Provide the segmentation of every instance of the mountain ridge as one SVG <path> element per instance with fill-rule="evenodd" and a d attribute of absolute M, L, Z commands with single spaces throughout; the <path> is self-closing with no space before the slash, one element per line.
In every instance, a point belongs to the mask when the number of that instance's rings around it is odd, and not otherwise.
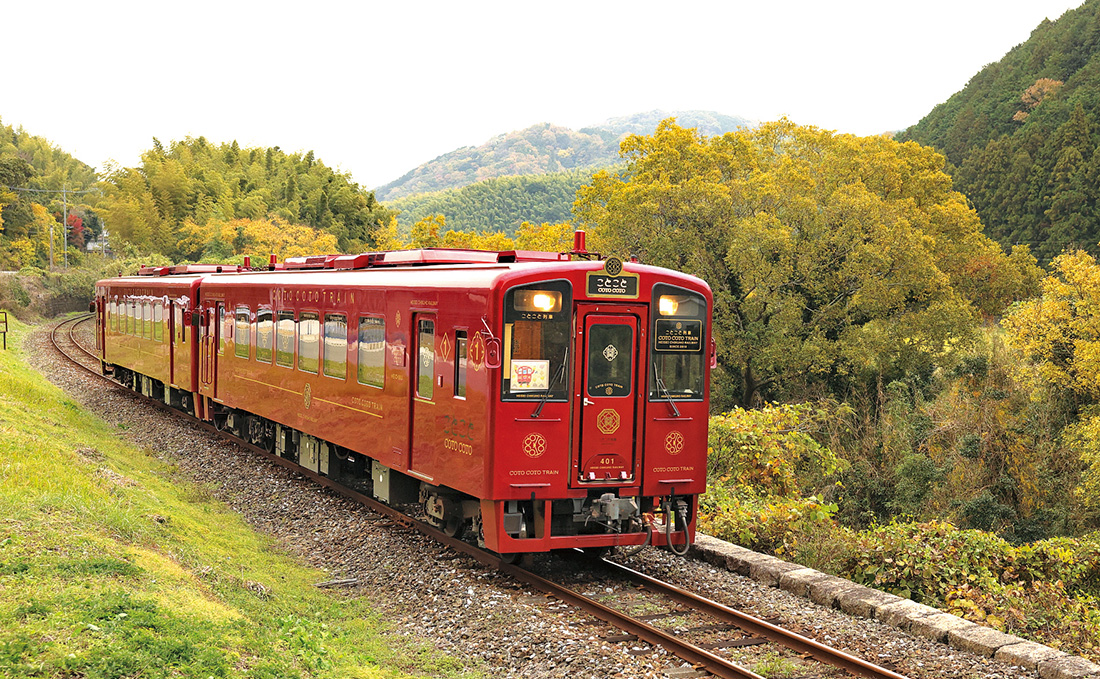
<path fill-rule="evenodd" d="M 618 161 L 619 141 L 628 134 L 651 134 L 660 120 L 674 116 L 682 126 L 698 128 L 705 135 L 721 134 L 754 123 L 745 118 L 706 111 L 689 111 L 667 112 L 658 109 L 609 119 L 601 123 L 576 130 L 546 122 L 494 136 L 481 145 L 460 147 L 416 167 L 395 180 L 373 189 L 378 201 L 390 201 L 415 195 L 459 188 L 488 179 L 509 176 L 538 175 L 609 166 Z"/>

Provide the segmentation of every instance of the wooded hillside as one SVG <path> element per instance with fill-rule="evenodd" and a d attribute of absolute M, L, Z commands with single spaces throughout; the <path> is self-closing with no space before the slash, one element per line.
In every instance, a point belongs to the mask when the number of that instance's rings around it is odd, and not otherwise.
<path fill-rule="evenodd" d="M 1048 262 L 1064 249 L 1081 247 L 1096 253 L 1100 231 L 1100 131 L 1100 0 L 1090 0 L 1053 22 L 1046 20 L 1032 32 L 1029 39 L 974 76 L 965 88 L 940 105 L 901 136 L 940 149 L 957 169 L 954 173 L 955 186 L 970 198 L 983 221 L 987 234 L 1005 245 L 1029 244 L 1041 261 Z"/>
<path fill-rule="evenodd" d="M 618 162 L 619 141 L 627 134 L 650 134 L 662 119 L 674 116 L 684 127 L 697 127 L 702 134 L 713 135 L 735 130 L 749 123 L 747 119 L 700 111 L 676 112 L 651 111 L 634 115 L 611 119 L 601 124 L 576 131 L 547 123 L 500 135 L 477 147 L 463 147 L 423 164 L 396 180 L 375 189 L 379 201 L 391 201 L 413 195 L 461 187 L 492 178 L 507 176 L 548 174 L 577 169 L 589 169 L 608 166 Z"/>

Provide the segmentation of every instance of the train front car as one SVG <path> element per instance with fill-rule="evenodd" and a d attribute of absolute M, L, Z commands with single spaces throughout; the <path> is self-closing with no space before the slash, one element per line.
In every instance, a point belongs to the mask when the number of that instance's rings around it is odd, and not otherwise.
<path fill-rule="evenodd" d="M 487 547 L 504 555 L 578 547 L 596 550 L 612 546 L 665 545 L 682 554 L 693 539 L 699 494 L 705 490 L 709 377 L 714 348 L 711 332 L 712 294 L 704 281 L 674 271 L 611 259 L 604 262 L 574 262 L 569 265 L 518 267 L 496 289 L 500 319 L 485 344 L 478 335 L 469 351 L 499 357 L 498 403 L 492 423 L 494 445 L 491 499 L 481 500 L 481 520 Z"/>

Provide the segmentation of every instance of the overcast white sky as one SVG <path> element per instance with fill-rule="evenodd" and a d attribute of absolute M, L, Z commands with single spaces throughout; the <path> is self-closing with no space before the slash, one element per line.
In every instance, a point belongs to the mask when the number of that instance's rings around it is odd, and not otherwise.
<path fill-rule="evenodd" d="M 218 142 L 236 139 L 244 146 L 279 146 L 287 151 L 308 150 L 368 187 L 380 185 L 437 156 L 464 145 L 478 145 L 498 134 L 546 121 L 575 129 L 639 111 L 702 109 L 764 121 L 786 115 L 797 122 L 860 135 L 905 128 L 962 87 L 981 68 L 1028 38 L 1035 25 L 1081 4 L 1076 0 L 928 0 L 917 2 L 786 0 L 755 2 L 556 0 L 552 2 L 313 1 L 309 2 L 159 2 L 0 0 L 0 120 L 46 138 L 100 170 L 107 159 L 134 166 L 155 135 L 163 142 L 201 135 Z"/>

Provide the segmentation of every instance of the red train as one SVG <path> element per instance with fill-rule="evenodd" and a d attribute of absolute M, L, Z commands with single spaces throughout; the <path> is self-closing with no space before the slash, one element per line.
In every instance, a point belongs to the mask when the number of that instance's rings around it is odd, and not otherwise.
<path fill-rule="evenodd" d="M 600 261 L 584 250 L 581 232 L 572 253 L 428 249 L 292 259 L 260 270 L 202 265 L 142 269 L 139 274 L 96 283 L 97 343 L 103 368 L 123 383 L 211 422 L 310 470 L 365 489 L 391 504 L 422 503 L 430 520 L 452 535 L 472 527 L 487 548 L 510 555 L 562 548 L 654 544 L 683 552 L 693 536 L 699 495 L 705 488 L 709 374 L 715 351 L 711 333 L 712 294 L 703 280 L 669 270 L 611 259 Z"/>

